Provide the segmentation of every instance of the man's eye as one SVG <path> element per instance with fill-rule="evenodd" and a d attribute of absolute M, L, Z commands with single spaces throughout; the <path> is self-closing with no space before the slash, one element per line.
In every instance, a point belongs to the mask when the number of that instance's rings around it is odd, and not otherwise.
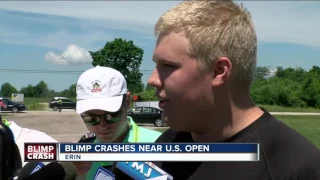
<path fill-rule="evenodd" d="M 176 66 L 169 64 L 163 64 L 164 67 L 174 68 Z"/>
<path fill-rule="evenodd" d="M 83 120 L 87 122 L 92 122 L 97 120 L 98 118 L 94 116 L 85 116 L 84 115 Z"/>

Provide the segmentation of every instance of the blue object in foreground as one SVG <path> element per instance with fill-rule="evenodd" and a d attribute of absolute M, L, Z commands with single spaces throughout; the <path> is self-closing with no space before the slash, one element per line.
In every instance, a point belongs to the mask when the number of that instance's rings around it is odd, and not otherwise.
<path fill-rule="evenodd" d="M 44 164 L 40 162 L 39 164 L 38 162 L 38 164 L 35 168 L 30 174 L 30 175 L 36 172 L 41 169 L 41 168 L 45 166 Z"/>
<path fill-rule="evenodd" d="M 94 177 L 94 180 L 115 180 L 115 175 L 110 172 L 106 169 L 101 167 L 99 167 Z"/>

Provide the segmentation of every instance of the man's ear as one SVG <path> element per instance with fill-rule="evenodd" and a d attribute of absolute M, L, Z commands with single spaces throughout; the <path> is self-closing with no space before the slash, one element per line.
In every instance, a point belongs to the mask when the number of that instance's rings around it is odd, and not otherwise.
<path fill-rule="evenodd" d="M 127 108 L 131 107 L 130 106 L 131 101 L 130 103 L 131 96 L 131 93 L 129 92 L 127 92 L 126 100 Z"/>
<path fill-rule="evenodd" d="M 226 82 L 230 76 L 231 71 L 232 67 L 232 64 L 228 57 L 220 57 L 214 62 L 213 67 L 214 71 L 213 77 L 214 75 L 213 81 L 212 83 L 214 87 L 220 86 L 226 83 Z"/>

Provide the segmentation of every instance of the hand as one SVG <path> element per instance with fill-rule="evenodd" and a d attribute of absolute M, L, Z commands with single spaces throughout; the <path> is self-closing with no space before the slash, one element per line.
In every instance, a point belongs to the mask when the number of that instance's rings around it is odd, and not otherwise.
<path fill-rule="evenodd" d="M 92 163 L 93 162 L 72 162 L 75 166 L 76 167 L 78 172 L 78 176 L 84 175 L 90 170 Z"/>

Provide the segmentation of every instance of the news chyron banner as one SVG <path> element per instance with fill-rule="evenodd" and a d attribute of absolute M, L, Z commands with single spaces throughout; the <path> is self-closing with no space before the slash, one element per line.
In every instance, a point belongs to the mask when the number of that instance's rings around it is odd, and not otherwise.
<path fill-rule="evenodd" d="M 168 144 L 160 143 L 106 143 L 102 144 L 60 143 L 25 143 L 25 161 L 71 161 L 127 161 L 171 161 L 201 161 L 205 162 L 214 161 L 259 161 L 259 144 L 249 143 L 173 143 Z"/>

